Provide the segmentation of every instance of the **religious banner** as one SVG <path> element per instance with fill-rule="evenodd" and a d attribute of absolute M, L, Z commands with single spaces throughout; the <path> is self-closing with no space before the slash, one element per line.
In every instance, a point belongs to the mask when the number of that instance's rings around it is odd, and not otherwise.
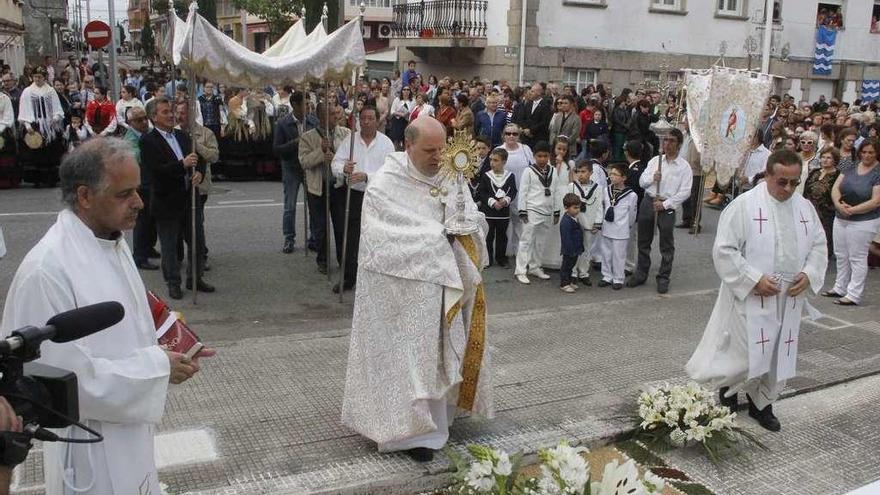
<path fill-rule="evenodd" d="M 722 187 L 728 183 L 750 147 L 751 137 L 756 130 L 772 85 L 772 76 L 735 69 L 716 67 L 711 76 L 711 87 L 709 92 L 708 109 L 699 111 L 706 113 L 706 123 L 703 129 L 702 165 L 704 170 L 711 170 L 713 163 L 717 181 Z"/>
<path fill-rule="evenodd" d="M 876 100 L 880 97 L 880 80 L 865 80 L 862 82 L 861 97 L 863 103 L 864 103 Z"/>
<path fill-rule="evenodd" d="M 832 74 L 832 63 L 836 39 L 837 30 L 824 26 L 817 26 L 815 52 L 813 68 L 813 74 L 827 76 Z"/>
<path fill-rule="evenodd" d="M 708 118 L 709 96 L 712 78 L 712 70 L 691 70 L 686 73 L 686 82 L 687 116 L 689 127 L 689 131 L 693 142 L 702 153 L 704 142 L 704 132 Z"/>

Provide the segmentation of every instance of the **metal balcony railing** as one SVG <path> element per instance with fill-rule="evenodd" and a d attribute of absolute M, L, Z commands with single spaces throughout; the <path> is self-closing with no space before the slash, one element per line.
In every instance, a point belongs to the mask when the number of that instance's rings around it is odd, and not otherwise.
<path fill-rule="evenodd" d="M 485 38 L 487 33 L 486 16 L 488 0 L 421 0 L 417 2 L 402 3 L 393 6 L 392 38 Z"/>

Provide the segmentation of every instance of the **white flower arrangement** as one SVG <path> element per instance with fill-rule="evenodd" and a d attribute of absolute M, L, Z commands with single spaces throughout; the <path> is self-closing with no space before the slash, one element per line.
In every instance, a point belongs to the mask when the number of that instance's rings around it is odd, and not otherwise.
<path fill-rule="evenodd" d="M 717 405 L 713 393 L 693 382 L 686 385 L 671 386 L 668 384 L 642 392 L 637 399 L 638 413 L 636 437 L 656 447 L 684 447 L 690 444 L 700 444 L 713 462 L 718 462 L 721 451 L 734 447 L 744 439 L 751 443 L 763 448 L 754 436 L 735 425 L 736 414 L 727 407 Z"/>
<path fill-rule="evenodd" d="M 538 456 L 541 461 L 539 478 L 526 478 L 517 472 L 522 455 L 509 456 L 505 452 L 478 445 L 471 445 L 467 448 L 474 460 L 469 464 L 451 450 L 447 450 L 447 454 L 457 469 L 457 483 L 448 489 L 448 493 L 475 495 L 617 495 L 621 493 L 632 495 L 647 495 L 664 492 L 665 481 L 648 470 L 641 480 L 635 462 L 630 460 L 622 464 L 615 460 L 605 465 L 602 480 L 594 483 L 590 478 L 589 464 L 582 454 L 589 452 L 583 447 L 572 447 L 563 441 L 555 447 L 540 450 Z"/>

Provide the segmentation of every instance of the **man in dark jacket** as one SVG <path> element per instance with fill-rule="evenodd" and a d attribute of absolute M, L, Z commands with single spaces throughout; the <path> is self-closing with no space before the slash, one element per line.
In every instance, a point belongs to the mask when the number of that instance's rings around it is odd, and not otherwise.
<path fill-rule="evenodd" d="M 520 124 L 522 128 L 522 137 L 521 141 L 531 147 L 537 142 L 549 140 L 549 124 L 554 112 L 552 100 L 544 97 L 544 87 L 539 83 L 535 83 L 529 91 L 529 101 L 525 102 L 526 107 L 523 122 Z"/>
<path fill-rule="evenodd" d="M 141 163 L 150 175 L 151 194 L 150 207 L 155 221 L 162 253 L 161 262 L 162 273 L 168 288 L 169 298 L 182 299 L 180 268 L 182 254 L 178 248 L 185 219 L 191 210 L 191 188 L 201 182 L 206 168 L 204 162 L 200 162 L 197 154 L 193 151 L 192 142 L 187 134 L 175 128 L 171 100 L 161 96 L 151 100 L 147 106 L 147 114 L 155 127 L 152 131 L 143 135 L 140 141 Z M 196 268 L 196 289 L 202 292 L 213 292 L 215 288 L 202 280 L 202 266 Z M 187 289 L 192 288 L 191 270 L 187 282 Z"/>
<path fill-rule="evenodd" d="M 304 173 L 299 160 L 299 140 L 301 135 L 318 125 L 313 115 L 303 116 L 303 93 L 295 92 L 290 97 L 292 112 L 288 113 L 276 122 L 274 131 L 273 150 L 281 161 L 284 202 L 282 221 L 282 229 L 284 237 L 282 252 L 288 254 L 293 252 L 296 232 L 296 204 L 300 187 L 304 179 Z"/>

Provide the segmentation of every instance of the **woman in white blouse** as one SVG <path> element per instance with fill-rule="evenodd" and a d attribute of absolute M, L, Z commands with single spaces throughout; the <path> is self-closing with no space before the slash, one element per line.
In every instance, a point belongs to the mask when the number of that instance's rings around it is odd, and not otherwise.
<path fill-rule="evenodd" d="M 433 117 L 434 115 L 434 107 L 427 102 L 427 96 L 423 93 L 419 93 L 416 97 L 415 107 L 411 111 L 409 120 L 411 122 L 420 117 L 428 116 Z"/>
<path fill-rule="evenodd" d="M 504 168 L 509 171 L 514 175 L 517 188 L 519 188 L 522 175 L 525 169 L 534 163 L 534 156 L 530 147 L 519 142 L 521 130 L 517 124 L 509 124 L 504 128 L 503 137 L 503 143 L 499 148 L 505 149 L 508 154 L 508 159 Z M 511 208 L 511 220 L 508 229 L 508 233 L 507 256 L 515 256 L 517 249 L 520 235 L 522 231 L 522 224 L 518 214 L 515 208 Z"/>
<path fill-rule="evenodd" d="M 137 93 L 137 89 L 130 85 L 125 85 L 120 91 L 121 98 L 116 105 L 117 123 L 127 130 L 128 126 L 126 123 L 126 113 L 128 108 L 135 107 L 144 109 L 144 104 L 136 97 Z"/>
<path fill-rule="evenodd" d="M 404 133 L 409 121 L 410 113 L 414 105 L 412 98 L 411 90 L 408 86 L 402 88 L 400 96 L 396 97 L 392 103 L 390 112 L 391 118 L 389 137 L 395 145 L 396 149 L 403 150 Z"/>

